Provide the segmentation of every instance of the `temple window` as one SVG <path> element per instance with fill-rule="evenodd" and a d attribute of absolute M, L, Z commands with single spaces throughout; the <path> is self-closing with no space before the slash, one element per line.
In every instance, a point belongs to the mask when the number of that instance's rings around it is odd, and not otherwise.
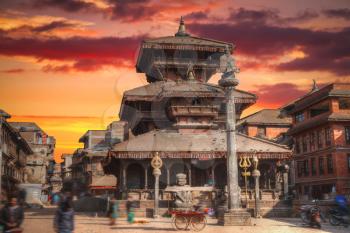
<path fill-rule="evenodd" d="M 346 144 L 350 144 L 350 126 L 345 126 L 345 138 Z"/>
<path fill-rule="evenodd" d="M 319 174 L 322 175 L 324 174 L 324 159 L 323 158 L 319 158 Z"/>
<path fill-rule="evenodd" d="M 327 170 L 328 174 L 332 174 L 333 172 L 333 162 L 332 155 L 328 155 L 327 158 Z"/>
<path fill-rule="evenodd" d="M 310 116 L 311 118 L 319 115 L 330 111 L 329 102 L 327 101 L 328 102 L 324 102 L 312 107 L 310 110 Z"/>
<path fill-rule="evenodd" d="M 295 121 L 298 122 L 296 123 L 304 121 L 304 115 L 302 111 L 301 113 L 297 113 L 295 117 Z"/>
<path fill-rule="evenodd" d="M 344 110 L 350 110 L 350 98 L 339 98 L 339 109 Z"/>

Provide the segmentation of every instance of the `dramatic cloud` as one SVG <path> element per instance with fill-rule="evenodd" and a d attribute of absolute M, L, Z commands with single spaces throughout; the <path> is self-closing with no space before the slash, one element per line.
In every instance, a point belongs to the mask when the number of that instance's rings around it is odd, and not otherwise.
<path fill-rule="evenodd" d="M 138 37 L 118 38 L 114 37 L 98 38 L 86 38 L 76 37 L 64 39 L 58 38 L 54 38 L 45 40 L 41 40 L 33 38 L 28 38 L 16 39 L 5 37 L 0 37 L 0 54 L 10 56 L 27 56 L 37 58 L 39 62 L 42 60 L 74 61 L 74 66 L 60 66 L 58 67 L 50 65 L 45 67 L 45 71 L 67 71 L 70 69 L 74 69 L 82 71 L 88 71 L 100 68 L 105 65 L 119 66 L 131 63 L 134 63 L 134 59 L 139 44 L 142 37 Z"/>
<path fill-rule="evenodd" d="M 255 94 L 259 97 L 258 101 L 266 106 L 276 108 L 280 107 L 306 94 L 307 92 L 303 90 L 300 90 L 297 85 L 289 83 L 277 83 L 279 84 L 267 85 L 260 85 L 256 86 L 257 90 L 249 91 Z"/>
<path fill-rule="evenodd" d="M 191 13 L 184 16 L 184 19 L 191 21 L 197 21 L 204 20 L 208 19 L 208 11 L 204 12 L 205 11 L 199 11 L 195 12 L 191 12 Z"/>
<path fill-rule="evenodd" d="M 332 72 L 341 75 L 346 75 L 350 74 L 350 61 L 349 57 L 350 51 L 350 29 L 346 28 L 340 31 L 335 32 L 321 31 L 314 31 L 307 29 L 303 29 L 292 27 L 280 27 L 263 24 L 258 25 L 253 22 L 246 22 L 238 24 L 192 24 L 188 25 L 189 30 L 198 35 L 206 37 L 211 37 L 215 39 L 232 42 L 237 45 L 237 53 L 241 55 L 249 56 L 264 62 L 284 55 L 298 47 L 306 56 L 303 58 L 299 58 L 276 66 L 278 70 L 294 71 L 296 70 L 307 71 L 311 71 L 320 70 Z"/>
<path fill-rule="evenodd" d="M 318 14 L 315 12 L 310 10 L 306 10 L 298 13 L 295 17 L 284 17 L 280 16 L 279 10 L 271 9 L 253 10 L 242 8 L 238 8 L 240 9 L 232 10 L 227 20 L 238 23 L 253 22 L 256 24 L 273 24 L 271 25 L 283 24 L 294 23 L 306 21 L 318 17 Z"/>
<path fill-rule="evenodd" d="M 33 5 L 35 6 L 33 7 L 43 7 L 47 6 L 52 7 L 57 7 L 70 12 L 75 12 L 83 10 L 92 9 L 96 7 L 96 5 L 90 2 L 88 2 L 77 0 L 36 0 Z"/>
<path fill-rule="evenodd" d="M 345 20 L 350 20 L 350 9 L 348 8 L 341 8 L 339 9 L 332 9 L 324 10 L 323 13 L 329 17 L 340 18 L 347 19 Z"/>
<path fill-rule="evenodd" d="M 4 70 L 0 71 L 0 72 L 5 73 L 11 74 L 20 73 L 24 72 L 26 70 L 19 68 L 14 68 L 16 69 L 12 69 Z"/>

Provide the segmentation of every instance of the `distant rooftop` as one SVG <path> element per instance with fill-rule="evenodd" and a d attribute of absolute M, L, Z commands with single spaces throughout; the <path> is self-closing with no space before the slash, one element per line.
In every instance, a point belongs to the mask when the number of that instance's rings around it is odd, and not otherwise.
<path fill-rule="evenodd" d="M 23 132 L 39 131 L 44 132 L 36 123 L 32 122 L 9 122 L 10 125 L 18 130 L 18 131 Z"/>
<path fill-rule="evenodd" d="M 239 120 L 238 124 L 248 124 L 253 125 L 257 124 L 262 125 L 285 125 L 287 126 L 292 124 L 292 118 L 281 115 L 281 110 L 279 109 L 264 109 L 245 117 L 240 120 Z"/>
<path fill-rule="evenodd" d="M 11 115 L 4 111 L 5 110 L 0 109 L 0 117 L 4 117 L 6 119 L 11 117 Z"/>

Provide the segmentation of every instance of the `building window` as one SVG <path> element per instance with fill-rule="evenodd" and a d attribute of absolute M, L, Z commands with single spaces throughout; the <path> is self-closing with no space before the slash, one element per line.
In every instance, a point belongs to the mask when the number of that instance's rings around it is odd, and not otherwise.
<path fill-rule="evenodd" d="M 331 145 L 331 128 L 327 127 L 325 130 L 325 138 L 326 144 L 327 146 Z"/>
<path fill-rule="evenodd" d="M 317 134 L 318 148 L 322 148 L 323 144 L 322 139 L 322 131 L 318 131 Z"/>
<path fill-rule="evenodd" d="M 309 160 L 304 160 L 304 176 L 309 176 Z"/>
<path fill-rule="evenodd" d="M 322 175 L 324 174 L 324 159 L 323 158 L 319 158 L 319 174 Z"/>
<path fill-rule="evenodd" d="M 315 140 L 315 135 L 313 131 L 309 136 L 310 138 L 310 151 L 313 151 L 314 150 Z"/>
<path fill-rule="evenodd" d="M 260 137 L 266 137 L 266 128 L 267 127 L 259 126 L 257 132 L 257 136 Z"/>
<path fill-rule="evenodd" d="M 328 174 L 332 174 L 333 172 L 333 162 L 332 155 L 328 155 L 327 158 L 327 170 Z"/>
<path fill-rule="evenodd" d="M 345 129 L 345 136 L 346 144 L 350 144 L 350 126 L 346 126 Z"/>
<path fill-rule="evenodd" d="M 296 152 L 298 155 L 301 151 L 300 150 L 300 145 L 298 139 L 295 139 L 295 144 Z"/>
<path fill-rule="evenodd" d="M 297 173 L 298 177 L 301 177 L 303 175 L 304 169 L 304 161 L 298 161 L 297 164 Z"/>
<path fill-rule="evenodd" d="M 304 154 L 306 151 L 307 153 L 307 138 L 305 135 L 302 139 L 302 146 Z"/>
<path fill-rule="evenodd" d="M 339 98 L 339 109 L 344 110 L 349 110 L 350 108 L 350 98 Z"/>
<path fill-rule="evenodd" d="M 311 161 L 311 172 L 313 176 L 315 176 L 317 172 L 316 171 L 317 167 L 316 169 L 316 162 L 315 158 L 312 158 Z"/>
<path fill-rule="evenodd" d="M 347 162 L 348 170 L 350 173 L 350 154 L 348 154 L 347 157 Z"/>
<path fill-rule="evenodd" d="M 328 101 L 324 101 L 326 102 L 323 102 L 317 105 L 312 107 L 310 110 L 310 118 L 315 117 L 322 114 L 329 112 L 330 110 L 329 102 Z"/>
<path fill-rule="evenodd" d="M 304 121 L 304 115 L 301 111 L 301 113 L 297 113 L 295 117 L 295 121 L 298 122 L 296 123 Z"/>

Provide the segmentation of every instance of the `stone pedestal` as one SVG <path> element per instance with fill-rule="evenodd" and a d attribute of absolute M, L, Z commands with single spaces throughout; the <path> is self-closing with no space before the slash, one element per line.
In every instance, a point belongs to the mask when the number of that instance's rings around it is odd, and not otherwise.
<path fill-rule="evenodd" d="M 218 219 L 218 224 L 224 226 L 247 226 L 251 225 L 251 214 L 244 209 L 233 209 L 226 212 L 222 212 L 224 213 L 219 214 Z"/>

